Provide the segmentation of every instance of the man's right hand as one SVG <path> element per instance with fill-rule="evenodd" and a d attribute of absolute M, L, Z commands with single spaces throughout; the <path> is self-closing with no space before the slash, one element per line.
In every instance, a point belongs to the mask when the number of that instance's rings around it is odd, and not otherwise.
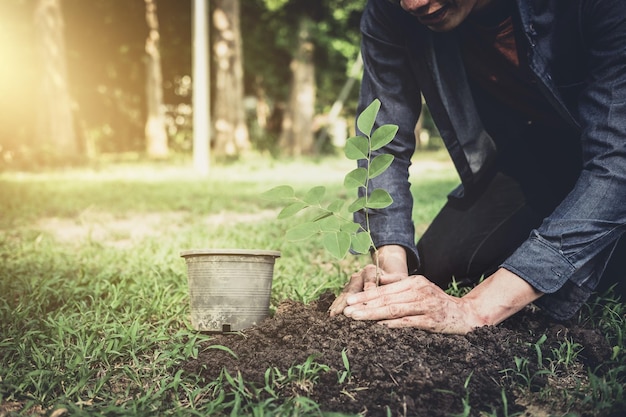
<path fill-rule="evenodd" d="M 408 272 L 406 252 L 402 246 L 392 245 L 388 245 L 378 249 L 377 253 L 373 254 L 373 262 L 376 263 L 376 256 L 378 256 L 378 272 L 379 276 L 377 280 L 377 269 L 375 264 L 368 265 L 358 272 L 353 274 L 341 293 L 335 300 L 329 309 L 329 313 L 331 317 L 342 313 L 347 305 L 346 298 L 351 294 L 358 293 L 376 286 L 377 282 L 382 285 L 402 280 L 408 278 Z"/>

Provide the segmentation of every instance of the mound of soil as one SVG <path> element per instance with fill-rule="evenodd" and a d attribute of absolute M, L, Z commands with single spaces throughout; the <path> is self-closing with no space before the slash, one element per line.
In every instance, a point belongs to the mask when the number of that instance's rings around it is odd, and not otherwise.
<path fill-rule="evenodd" d="M 548 352 L 566 337 L 584 346 L 579 359 L 592 367 L 609 358 L 611 351 L 604 337 L 595 330 L 583 328 L 572 323 L 564 324 L 551 321 L 530 307 L 496 327 L 483 327 L 465 336 L 433 334 L 413 329 L 390 329 L 375 323 L 354 321 L 343 316 L 329 318 L 327 310 L 335 296 L 326 293 L 317 301 L 307 305 L 291 301 L 282 302 L 274 316 L 239 334 L 219 334 L 201 347 L 199 357 L 182 365 L 185 372 L 199 374 L 206 383 L 219 377 L 222 367 L 234 376 L 240 371 L 244 379 L 260 387 L 265 386 L 265 373 L 268 368 L 274 368 L 284 375 L 291 366 L 305 363 L 311 356 L 316 363 L 326 365 L 328 369 L 320 373 L 315 384 L 295 380 L 279 388 L 283 396 L 303 395 L 312 399 L 325 411 L 360 413 L 365 416 L 447 416 L 463 412 L 465 403 L 471 405 L 471 415 L 478 415 L 481 410 L 491 412 L 504 409 L 504 395 L 509 414 L 526 411 L 514 388 L 514 382 L 526 382 L 523 375 L 536 375 L 530 382 L 532 392 L 539 390 L 548 383 L 548 377 L 540 372 L 537 376 L 537 342 L 544 333 L 547 337 L 540 345 L 543 351 Z M 520 373 L 505 370 L 517 370 L 516 358 L 528 358 L 528 368 Z M 223 349 L 208 349 L 211 344 L 230 348 L 238 358 Z M 347 375 L 342 350 L 350 363 Z M 552 374 L 550 384 L 554 384 L 557 376 Z"/>

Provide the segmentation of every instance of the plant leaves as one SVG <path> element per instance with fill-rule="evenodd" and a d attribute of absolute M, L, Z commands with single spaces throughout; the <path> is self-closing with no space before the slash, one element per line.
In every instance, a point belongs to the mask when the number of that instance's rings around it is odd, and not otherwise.
<path fill-rule="evenodd" d="M 318 205 L 324 195 L 326 190 L 325 187 L 321 186 L 317 186 L 312 188 L 307 192 L 303 198 L 304 201 L 311 205 Z"/>
<path fill-rule="evenodd" d="M 333 215 L 333 213 L 329 211 L 321 209 L 321 213 L 314 217 L 312 221 L 311 219 L 312 222 L 317 222 L 328 217 Z"/>
<path fill-rule="evenodd" d="M 294 189 L 290 186 L 286 185 L 280 185 L 264 192 L 261 195 L 262 198 L 269 200 L 279 200 L 293 198 L 295 195 Z"/>
<path fill-rule="evenodd" d="M 376 99 L 375 98 L 369 106 L 361 112 L 357 119 L 357 127 L 361 132 L 369 137 L 370 135 L 376 119 L 376 117 L 380 108 L 381 104 L 380 100 Z"/>
<path fill-rule="evenodd" d="M 344 183 L 344 187 L 348 189 L 352 189 L 360 187 L 366 187 L 367 176 L 368 174 L 366 168 L 356 168 L 350 172 L 345 176 Z"/>
<path fill-rule="evenodd" d="M 344 153 L 347 158 L 351 160 L 367 159 L 369 152 L 369 142 L 367 138 L 362 136 L 353 136 L 347 140 L 344 150 Z"/>
<path fill-rule="evenodd" d="M 331 253 L 331 255 L 338 259 L 343 259 L 348 252 L 351 243 L 351 239 L 350 235 L 346 232 L 333 232 L 325 234 L 323 240 L 323 244 L 326 249 Z"/>
<path fill-rule="evenodd" d="M 355 234 L 351 238 L 351 247 L 353 251 L 362 254 L 368 253 L 372 245 L 370 233 L 366 232 L 360 232 Z"/>
<path fill-rule="evenodd" d="M 353 222 L 349 221 L 351 222 L 345 222 L 341 227 L 341 231 L 344 231 L 353 234 L 362 229 L 361 225 L 358 223 Z"/>
<path fill-rule="evenodd" d="M 308 239 L 316 234 L 320 231 L 319 225 L 314 222 L 305 222 L 294 227 L 290 229 L 286 232 L 286 239 L 290 241 L 296 241 Z"/>
<path fill-rule="evenodd" d="M 344 201 L 340 199 L 337 199 L 329 204 L 327 208 L 327 210 L 333 213 L 339 213 L 341 210 L 344 204 Z"/>
<path fill-rule="evenodd" d="M 349 205 L 348 210 L 349 212 L 353 213 L 364 208 L 365 208 L 366 201 L 365 197 L 358 197 L 353 203 Z"/>
<path fill-rule="evenodd" d="M 392 204 L 393 200 L 389 193 L 386 190 L 378 188 L 373 190 L 368 199 L 366 207 L 368 208 L 379 209 L 385 208 Z"/>
<path fill-rule="evenodd" d="M 308 206 L 306 203 L 300 202 L 295 202 L 288 205 L 281 210 L 277 217 L 279 219 L 284 219 L 292 216 Z"/>
<path fill-rule="evenodd" d="M 321 233 L 334 232 L 340 232 L 342 224 L 345 221 L 335 216 L 329 216 L 322 219 L 318 222 Z"/>
<path fill-rule="evenodd" d="M 222 345 L 211 345 L 206 348 L 208 349 L 216 349 L 224 351 L 228 353 L 234 357 L 236 359 L 238 359 L 238 357 L 236 353 L 232 350 L 226 346 Z"/>
<path fill-rule="evenodd" d="M 371 149 L 376 150 L 381 148 L 391 142 L 394 138 L 398 130 L 398 126 L 390 124 L 385 124 L 376 129 L 371 136 Z"/>
<path fill-rule="evenodd" d="M 374 178 L 378 176 L 384 172 L 390 165 L 394 161 L 394 156 L 390 154 L 381 154 L 372 159 L 369 166 L 369 179 Z"/>

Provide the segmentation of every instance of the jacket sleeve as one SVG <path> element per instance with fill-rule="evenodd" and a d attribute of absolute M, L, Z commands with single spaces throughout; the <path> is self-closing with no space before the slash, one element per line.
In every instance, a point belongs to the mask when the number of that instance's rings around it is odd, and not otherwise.
<path fill-rule="evenodd" d="M 621 0 L 589 0 L 583 2 L 584 6 L 581 13 L 583 36 L 588 47 L 586 62 L 589 68 L 589 75 L 577 103 L 577 116 L 581 129 L 581 141 L 583 160 L 582 171 L 572 190 L 560 204 L 502 266 L 517 274 L 539 290 L 548 294 L 555 293 L 565 285 L 568 289 L 572 284 L 588 293 L 594 290 L 617 241 L 626 229 L 626 8 Z M 570 316 L 581 306 L 571 305 L 569 311 L 552 312 L 560 318 Z"/>
<path fill-rule="evenodd" d="M 369 224 L 374 244 L 378 247 L 392 244 L 404 246 L 407 251 L 409 271 L 415 270 L 419 261 L 415 245 L 415 233 L 412 218 L 413 202 L 408 178 L 410 161 L 415 149 L 414 128 L 421 110 L 421 96 L 410 68 L 403 35 L 400 28 L 407 17 L 400 7 L 385 0 L 368 0 L 361 22 L 362 42 L 361 47 L 364 65 L 358 110 L 358 114 L 377 97 L 382 103 L 374 128 L 384 124 L 394 124 L 399 126 L 398 133 L 392 142 L 373 154 L 388 153 L 394 156 L 393 164 L 381 175 L 371 180 L 369 189 L 381 188 L 386 189 L 391 195 L 394 201 L 390 207 L 378 210 L 369 210 Z M 364 213 L 360 211 L 355 213 L 355 220 L 365 226 L 366 221 Z M 360 161 L 360 166 L 365 166 L 366 161 Z M 360 188 L 358 193 L 362 195 L 364 190 Z"/>

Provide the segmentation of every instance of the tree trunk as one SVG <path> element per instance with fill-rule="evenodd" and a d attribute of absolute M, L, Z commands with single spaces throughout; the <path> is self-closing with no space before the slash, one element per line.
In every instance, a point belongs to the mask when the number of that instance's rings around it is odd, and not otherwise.
<path fill-rule="evenodd" d="M 210 96 L 209 92 L 210 88 L 209 30 L 208 17 L 208 5 L 206 0 L 193 0 L 193 26 L 192 31 L 193 39 L 192 74 L 193 90 L 193 164 L 195 171 L 201 175 L 208 175 L 210 168 Z"/>
<path fill-rule="evenodd" d="M 79 152 L 72 110 L 72 103 L 69 92 L 67 78 L 66 55 L 64 37 L 64 25 L 60 0 L 38 0 L 34 18 L 37 30 L 42 69 L 41 99 L 38 116 L 37 131 L 38 145 L 43 149 L 47 148 L 55 157 L 75 158 Z"/>
<path fill-rule="evenodd" d="M 245 111 L 243 101 L 243 76 L 242 53 L 240 26 L 240 7 L 239 0 L 214 0 L 213 22 L 215 29 L 214 54 L 216 60 L 214 117 L 215 123 L 214 151 L 216 155 L 227 156 L 236 156 L 250 149 L 250 140 L 245 118 Z"/>
<path fill-rule="evenodd" d="M 145 5 L 146 9 L 145 14 L 146 22 L 149 30 L 145 45 L 146 59 L 146 94 L 147 118 L 145 127 L 146 149 L 148 157 L 155 158 L 163 158 L 167 156 L 169 151 L 167 134 L 165 124 L 165 118 L 163 102 L 163 82 L 159 44 L 160 38 L 159 25 L 155 0 L 145 0 Z"/>
<path fill-rule="evenodd" d="M 314 45 L 311 39 L 311 28 L 313 21 L 304 15 L 299 21 L 298 40 L 298 46 L 290 66 L 292 74 L 291 91 L 288 103 L 283 120 L 280 142 L 281 148 L 286 150 L 290 155 L 297 156 L 304 154 L 311 154 L 314 149 L 314 133 L 312 128 L 315 109 L 315 95 L 316 91 L 315 76 L 315 70 L 313 61 Z"/>

